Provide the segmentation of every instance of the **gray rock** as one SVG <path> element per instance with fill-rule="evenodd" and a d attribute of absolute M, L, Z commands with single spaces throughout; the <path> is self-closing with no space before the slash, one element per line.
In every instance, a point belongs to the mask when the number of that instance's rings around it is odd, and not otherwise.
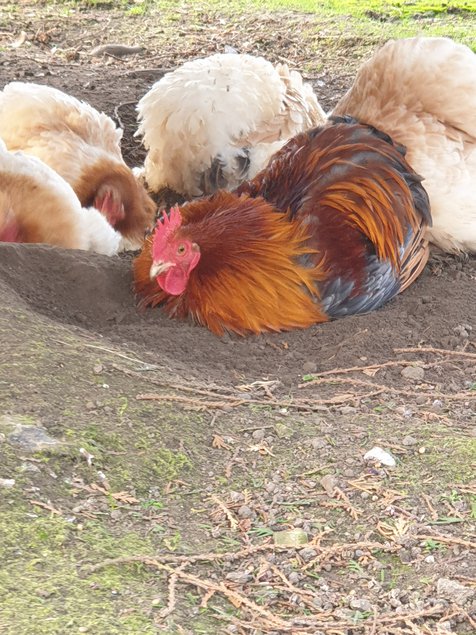
<path fill-rule="evenodd" d="M 304 561 L 307 562 L 311 561 L 317 554 L 316 550 L 310 547 L 305 547 L 299 551 L 299 554 Z"/>
<path fill-rule="evenodd" d="M 57 449 L 63 445 L 61 442 L 47 434 L 47 432 L 42 428 L 31 425 L 17 424 L 12 432 L 8 436 L 8 442 L 12 445 L 19 448 L 24 452 L 33 453 L 51 449 Z"/>
<path fill-rule="evenodd" d="M 242 571 L 234 571 L 226 574 L 226 579 L 237 584 L 244 584 L 250 581 L 252 577 L 248 572 Z"/>
<path fill-rule="evenodd" d="M 262 441 L 264 438 L 266 434 L 265 430 L 263 429 L 257 429 L 253 431 L 252 436 L 253 440 L 258 441 Z"/>
<path fill-rule="evenodd" d="M 328 442 L 323 438 L 317 437 L 316 437 L 312 439 L 311 439 L 310 443 L 313 449 L 317 450 L 318 449 L 322 449 L 329 446 Z"/>
<path fill-rule="evenodd" d="M 446 578 L 439 578 L 437 582 L 437 595 L 454 603 L 462 607 L 467 602 L 476 596 L 476 589 L 473 589 L 466 587 L 457 581 Z"/>
<path fill-rule="evenodd" d="M 361 599 L 355 598 L 350 601 L 349 605 L 351 609 L 367 612 L 371 612 L 374 610 L 370 601 L 366 599 Z"/>
<path fill-rule="evenodd" d="M 415 381 L 421 381 L 424 379 L 425 373 L 424 369 L 418 366 L 408 366 L 402 369 L 401 374 L 404 378 Z"/>
<path fill-rule="evenodd" d="M 237 513 L 240 518 L 251 518 L 255 515 L 252 509 L 245 505 L 243 505 L 238 509 Z"/>
<path fill-rule="evenodd" d="M 412 436 L 410 435 L 406 435 L 402 441 L 402 445 L 407 446 L 412 446 L 417 444 L 418 442 L 418 440 Z"/>

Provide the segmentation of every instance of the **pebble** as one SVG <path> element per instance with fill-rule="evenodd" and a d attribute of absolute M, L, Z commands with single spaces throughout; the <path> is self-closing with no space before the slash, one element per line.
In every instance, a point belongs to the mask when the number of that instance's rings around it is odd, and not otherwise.
<path fill-rule="evenodd" d="M 307 562 L 311 561 L 317 555 L 317 551 L 314 549 L 310 547 L 305 547 L 299 551 L 299 554 L 304 561 Z"/>
<path fill-rule="evenodd" d="M 407 446 L 412 446 L 418 443 L 418 440 L 414 437 L 410 435 L 408 435 L 404 437 L 402 441 L 402 445 Z"/>
<path fill-rule="evenodd" d="M 294 430 L 290 427 L 282 423 L 277 422 L 279 423 L 276 423 L 274 427 L 275 427 L 276 435 L 281 439 L 288 439 L 292 437 L 294 433 Z"/>
<path fill-rule="evenodd" d="M 476 597 L 476 590 L 463 585 L 457 581 L 446 578 L 439 578 L 436 587 L 438 596 L 453 602 L 459 606 L 463 606 L 467 602 L 475 597 Z"/>
<path fill-rule="evenodd" d="M 252 438 L 256 441 L 262 441 L 264 438 L 266 433 L 264 429 L 255 429 L 252 434 Z"/>
<path fill-rule="evenodd" d="M 237 584 L 244 584 L 248 582 L 252 579 L 252 575 L 250 573 L 246 572 L 234 571 L 235 572 L 231 572 L 226 575 L 226 579 Z"/>
<path fill-rule="evenodd" d="M 426 557 L 425 557 L 424 561 L 428 564 L 434 564 L 435 562 L 435 557 L 431 554 Z"/>
<path fill-rule="evenodd" d="M 316 437 L 312 439 L 311 439 L 310 443 L 312 447 L 312 448 L 316 450 L 325 448 L 329 445 L 326 439 L 320 437 Z"/>
<path fill-rule="evenodd" d="M 335 476 L 331 474 L 328 474 L 323 477 L 319 481 L 321 485 L 324 489 L 329 497 L 332 497 L 338 482 Z"/>
<path fill-rule="evenodd" d="M 389 453 L 385 451 L 380 447 L 376 446 L 367 452 L 363 457 L 365 461 L 377 461 L 383 465 L 390 467 L 396 467 L 396 462 L 393 456 Z"/>
<path fill-rule="evenodd" d="M 244 505 L 243 505 L 238 509 L 237 513 L 240 518 L 251 518 L 254 516 L 254 512 L 248 506 Z"/>
<path fill-rule="evenodd" d="M 408 366 L 402 369 L 401 374 L 404 378 L 415 381 L 421 381 L 424 379 L 425 373 L 424 369 L 418 366 Z"/>
<path fill-rule="evenodd" d="M 289 574 L 288 578 L 291 583 L 294 584 L 298 583 L 301 579 L 301 574 L 295 571 L 294 571 Z"/>
<path fill-rule="evenodd" d="M 370 601 L 365 599 L 359 599 L 355 598 L 350 601 L 349 605 L 351 609 L 368 612 L 372 612 L 374 610 Z"/>
<path fill-rule="evenodd" d="M 15 486 L 15 479 L 0 478 L 0 487 L 5 488 L 7 489 L 12 488 Z"/>

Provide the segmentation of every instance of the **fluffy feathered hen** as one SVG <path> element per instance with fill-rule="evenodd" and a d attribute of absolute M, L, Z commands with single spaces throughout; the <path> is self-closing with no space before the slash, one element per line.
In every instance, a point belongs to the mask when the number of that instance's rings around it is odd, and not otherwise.
<path fill-rule="evenodd" d="M 120 234 L 114 230 L 101 213 L 93 208 L 83 209 L 71 186 L 51 168 L 35 157 L 20 153 L 12 153 L 7 151 L 4 145 L 0 143 L 0 242 L 45 243 L 66 248 L 89 250 L 108 255 L 117 253 L 121 238 Z"/>
<path fill-rule="evenodd" d="M 188 62 L 159 80 L 138 103 L 139 125 L 138 131 L 148 152 L 145 162 L 144 175 L 149 188 L 156 193 L 166 186 L 188 198 L 214 192 L 218 189 L 232 189 L 247 178 L 251 178 L 266 165 L 272 155 L 293 135 L 325 122 L 325 116 L 310 85 L 304 83 L 299 73 L 282 64 L 274 66 L 263 58 L 244 54 L 228 54 L 224 53 Z"/>
<path fill-rule="evenodd" d="M 293 138 L 253 180 L 242 184 L 235 192 L 220 191 L 206 199 L 194 201 L 162 218 L 134 263 L 135 289 L 142 307 L 162 304 L 170 317 L 189 318 L 218 334 L 229 330 L 241 334 L 293 329 L 351 314 L 367 312 L 379 307 L 405 288 L 419 275 L 428 257 L 428 245 L 422 236 L 430 220 L 428 200 L 419 178 L 405 161 L 403 149 L 394 146 L 388 136 L 350 119 L 341 119 Z"/>
<path fill-rule="evenodd" d="M 429 195 L 432 210 L 433 224 L 428 233 L 430 240 L 446 251 L 476 251 L 476 56 L 470 49 L 447 38 L 432 38 L 419 37 L 388 42 L 361 67 L 351 88 L 332 112 L 339 115 L 347 114 L 386 131 L 395 141 L 406 145 L 408 162 L 424 179 L 423 183 Z"/>
<path fill-rule="evenodd" d="M 141 245 L 145 231 L 153 222 L 156 206 L 123 160 L 120 147 L 122 132 L 107 115 L 99 112 L 89 105 L 51 87 L 12 81 L 0 94 L 0 134 L 10 151 L 19 150 L 38 157 L 50 166 L 70 184 L 84 207 L 94 206 L 101 211 L 113 227 L 134 245 Z"/>

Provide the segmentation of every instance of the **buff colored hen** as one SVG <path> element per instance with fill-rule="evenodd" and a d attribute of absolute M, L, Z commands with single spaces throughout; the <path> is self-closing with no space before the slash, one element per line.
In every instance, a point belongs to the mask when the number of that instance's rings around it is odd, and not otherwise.
<path fill-rule="evenodd" d="M 120 234 L 114 230 L 101 213 L 95 208 L 83 208 L 70 185 L 51 168 L 39 159 L 20 152 L 14 153 L 7 151 L 5 145 L 0 140 L 0 242 L 44 243 L 65 248 L 89 250 L 108 255 L 116 254 L 121 240 Z"/>
<path fill-rule="evenodd" d="M 424 178 L 423 184 L 430 197 L 433 225 L 428 230 L 428 238 L 445 251 L 452 252 L 464 251 L 476 253 L 476 56 L 470 49 L 447 38 L 416 37 L 388 42 L 361 67 L 352 86 L 333 111 L 337 115 L 348 114 L 385 131 L 396 141 L 406 146 L 408 163 Z"/>
<path fill-rule="evenodd" d="M 188 198 L 214 192 L 218 189 L 233 189 L 245 179 L 254 177 L 268 162 L 270 158 L 292 136 L 324 122 L 325 116 L 310 85 L 303 82 L 301 75 L 282 64 L 274 66 L 263 58 L 244 54 L 230 54 L 224 53 L 188 62 L 159 80 L 138 103 L 139 127 L 137 134 L 142 135 L 147 154 L 143 174 L 150 190 L 157 192 L 167 187 Z"/>
<path fill-rule="evenodd" d="M 11 82 L 0 93 L 0 136 L 10 151 L 21 151 L 37 157 L 50 166 L 71 185 L 83 207 L 95 207 L 101 211 L 112 226 L 128 240 L 130 246 L 140 246 L 145 232 L 153 221 L 156 209 L 155 205 L 123 159 L 120 146 L 122 132 L 107 115 L 98 111 L 88 104 L 49 86 L 18 82 Z"/>

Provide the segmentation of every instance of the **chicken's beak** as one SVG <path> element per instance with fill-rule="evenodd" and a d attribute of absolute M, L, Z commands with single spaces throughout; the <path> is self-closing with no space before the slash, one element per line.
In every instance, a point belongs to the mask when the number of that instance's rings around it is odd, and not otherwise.
<path fill-rule="evenodd" d="M 166 272 L 176 264 L 169 262 L 159 262 L 161 261 L 153 263 L 150 269 L 150 278 L 153 279 L 162 274 Z"/>

